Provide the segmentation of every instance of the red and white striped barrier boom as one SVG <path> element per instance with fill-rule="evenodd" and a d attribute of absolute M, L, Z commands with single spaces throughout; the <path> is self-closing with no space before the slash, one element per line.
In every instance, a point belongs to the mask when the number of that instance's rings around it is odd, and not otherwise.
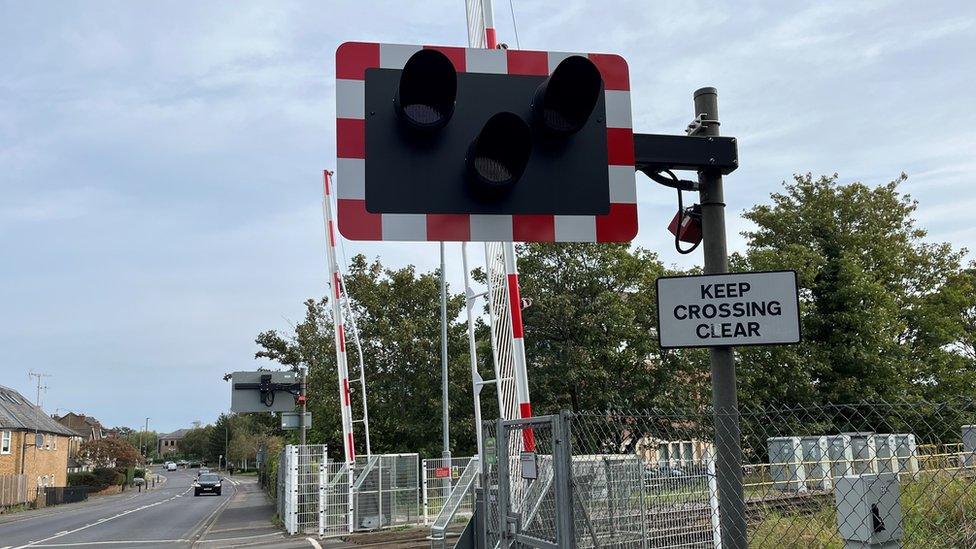
<path fill-rule="evenodd" d="M 345 332 L 341 307 L 341 298 L 343 290 L 335 249 L 336 245 L 336 234 L 334 218 L 331 205 L 331 172 L 325 170 L 324 175 L 324 188 L 323 209 L 328 243 L 327 250 L 327 258 L 330 284 L 332 292 L 331 302 L 334 321 L 335 341 L 343 437 L 345 461 L 352 467 L 356 458 L 352 420 L 351 399 L 346 349 Z"/>

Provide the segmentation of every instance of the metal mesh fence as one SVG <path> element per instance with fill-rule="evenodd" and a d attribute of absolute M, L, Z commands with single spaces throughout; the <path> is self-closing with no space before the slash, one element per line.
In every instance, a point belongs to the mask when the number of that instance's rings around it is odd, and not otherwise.
<path fill-rule="evenodd" d="M 453 457 L 449 458 L 423 459 L 421 467 L 421 483 L 424 524 L 430 524 L 438 515 L 460 479 L 463 472 L 473 457 Z M 474 493 L 471 492 L 463 498 L 456 517 L 470 517 L 474 507 Z"/>
<path fill-rule="evenodd" d="M 325 445 L 289 445 L 282 449 L 278 481 L 278 512 L 288 532 L 332 536 L 346 534 L 351 530 L 368 530 L 399 525 L 419 523 L 422 518 L 419 502 L 418 454 L 392 454 L 376 455 L 358 460 L 352 470 L 343 462 L 332 461 L 327 458 Z"/>
<path fill-rule="evenodd" d="M 279 468 L 278 510 L 288 532 L 292 534 L 299 533 L 320 533 L 320 480 L 327 461 L 327 449 L 325 445 L 287 445 L 282 450 Z"/>
<path fill-rule="evenodd" d="M 501 513 L 499 491 L 500 482 L 497 450 L 498 424 L 494 421 L 484 421 L 483 426 L 483 434 L 485 442 L 485 458 L 482 464 L 482 485 L 485 492 L 485 527 L 484 532 L 486 547 L 493 548 L 498 547 L 500 540 Z"/>
<path fill-rule="evenodd" d="M 354 529 L 367 530 L 405 524 L 412 524 L 420 521 L 419 497 L 418 454 L 385 454 L 372 456 L 357 463 L 353 488 L 354 508 Z"/>
<path fill-rule="evenodd" d="M 349 491 L 350 475 L 348 466 L 344 462 L 330 460 L 324 468 L 322 482 L 320 486 L 320 497 L 323 502 L 320 535 L 325 536 L 336 536 L 348 533 L 350 524 L 349 517 Z"/>
<path fill-rule="evenodd" d="M 903 402 L 773 408 L 741 411 L 743 495 L 749 548 L 813 547 L 836 548 L 857 544 L 892 544 L 907 547 L 976 547 L 976 406 L 970 400 L 950 403 Z M 730 425 L 736 414 L 705 410 L 696 412 L 585 413 L 571 417 L 574 533 L 578 547 L 717 547 L 720 534 L 717 483 L 712 456 L 715 424 Z"/>

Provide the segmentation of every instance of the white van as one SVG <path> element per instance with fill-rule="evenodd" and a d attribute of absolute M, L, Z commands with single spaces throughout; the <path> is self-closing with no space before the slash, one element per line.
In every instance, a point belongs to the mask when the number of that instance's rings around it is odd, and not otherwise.
<path fill-rule="evenodd" d="M 176 471 L 177 469 L 177 464 L 174 462 L 167 462 L 166 465 L 166 470 L 169 471 Z"/>

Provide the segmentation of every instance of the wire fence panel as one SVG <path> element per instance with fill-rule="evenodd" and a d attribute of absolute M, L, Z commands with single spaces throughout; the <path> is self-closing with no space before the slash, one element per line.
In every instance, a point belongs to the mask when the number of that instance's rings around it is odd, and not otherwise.
<path fill-rule="evenodd" d="M 278 511 L 287 531 L 291 534 L 316 534 L 320 532 L 320 518 L 322 511 L 320 504 L 320 481 L 327 462 L 327 449 L 325 445 L 287 445 L 282 450 L 279 468 Z"/>
<path fill-rule="evenodd" d="M 873 544 L 909 547 L 976 547 L 976 406 L 971 400 L 949 403 L 906 402 L 749 409 L 738 412 L 742 437 L 744 498 L 749 546 L 759 548 L 835 548 Z M 713 456 L 714 426 L 730 423 L 736 414 L 704 410 L 693 412 L 583 413 L 572 416 L 572 469 L 574 500 L 574 534 L 578 547 L 716 548 L 720 539 L 718 498 Z"/>
<path fill-rule="evenodd" d="M 393 526 L 419 523 L 422 517 L 419 507 L 419 454 L 385 454 L 372 456 L 364 461 L 358 461 L 355 473 L 355 480 L 352 492 L 354 500 L 354 528 L 358 530 L 368 530 Z"/>
<path fill-rule="evenodd" d="M 473 457 L 452 457 L 446 458 L 423 459 L 421 467 L 421 483 L 424 524 L 430 524 L 438 515 L 460 479 L 462 473 L 471 461 Z M 455 517 L 470 517 L 473 512 L 474 504 L 474 493 L 470 492 L 462 501 L 458 511 Z"/>
<path fill-rule="evenodd" d="M 498 421 L 483 421 L 483 435 L 485 442 L 484 454 L 485 458 L 482 464 L 482 485 L 485 492 L 485 509 L 484 530 L 483 534 L 487 547 L 493 549 L 499 546 L 501 540 L 502 524 L 500 505 L 500 481 L 498 463 L 497 441 L 498 437 Z"/>
<path fill-rule="evenodd" d="M 568 416 L 560 415 L 497 421 L 495 429 L 485 428 L 491 439 L 486 439 L 486 466 L 483 470 L 488 512 L 486 538 L 489 544 L 498 543 L 502 546 L 553 548 L 572 547 L 572 508 L 570 484 L 570 460 L 568 440 Z M 524 449 L 521 442 L 530 437 L 534 441 L 530 451 Z"/>
<path fill-rule="evenodd" d="M 660 428 L 656 417 L 630 414 L 579 414 L 572 417 L 572 468 L 575 497 L 578 506 L 575 515 L 577 547 L 593 547 L 652 548 L 665 547 L 712 548 L 715 540 L 712 516 L 715 505 L 710 441 L 693 432 L 676 433 Z"/>
<path fill-rule="evenodd" d="M 325 466 L 323 473 L 322 483 L 320 487 L 321 501 L 323 501 L 320 529 L 320 536 L 338 536 L 348 533 L 350 525 L 349 516 L 349 494 L 350 476 L 349 467 L 342 461 L 329 460 Z"/>

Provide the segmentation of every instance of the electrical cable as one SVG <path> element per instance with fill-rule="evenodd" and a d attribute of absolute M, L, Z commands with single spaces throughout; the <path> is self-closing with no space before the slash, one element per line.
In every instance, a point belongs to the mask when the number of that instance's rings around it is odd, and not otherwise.
<path fill-rule="evenodd" d="M 516 43 L 516 48 L 521 50 L 517 26 L 517 22 L 514 7 L 514 0 L 509 0 L 513 26 L 514 35 Z"/>
<path fill-rule="evenodd" d="M 684 218 L 687 216 L 683 204 L 683 190 L 693 190 L 699 186 L 696 182 L 681 180 L 670 170 L 666 169 L 656 173 L 648 173 L 653 180 L 661 184 L 675 188 L 677 192 L 678 200 L 678 221 L 676 229 L 674 233 L 674 245 L 677 252 L 683 255 L 690 254 L 700 245 L 701 241 L 697 242 L 688 249 L 683 249 L 680 244 L 679 235 L 684 222 Z M 670 181 L 664 178 L 661 174 L 666 174 L 670 177 Z"/>

